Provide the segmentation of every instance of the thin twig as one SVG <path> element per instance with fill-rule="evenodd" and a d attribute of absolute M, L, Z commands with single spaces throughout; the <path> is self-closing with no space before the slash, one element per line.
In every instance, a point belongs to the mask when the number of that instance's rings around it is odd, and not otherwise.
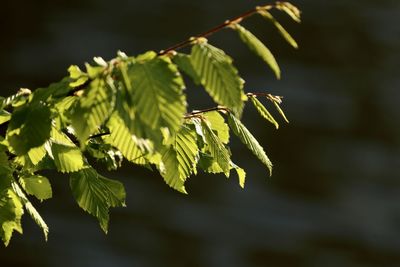
<path fill-rule="evenodd" d="M 235 23 L 237 23 L 253 15 L 259 11 L 260 9 L 264 10 L 268 10 L 273 8 L 277 6 L 278 3 L 273 3 L 275 4 L 271 4 L 262 6 L 258 6 L 244 13 L 229 20 L 227 20 L 219 25 L 209 30 L 195 36 L 196 37 L 191 37 L 183 41 L 164 50 L 161 50 L 158 54 L 159 56 L 164 55 L 172 51 L 174 51 L 185 47 L 191 44 L 195 40 L 200 38 L 204 38 L 213 34 L 220 31 L 221 30 L 226 28 Z"/>
<path fill-rule="evenodd" d="M 192 117 L 197 117 L 202 114 L 213 111 L 219 111 L 230 112 L 230 110 L 226 107 L 222 106 L 219 106 L 215 107 L 199 110 L 192 111 L 192 112 L 185 115 L 184 118 L 185 119 L 194 118 Z"/>

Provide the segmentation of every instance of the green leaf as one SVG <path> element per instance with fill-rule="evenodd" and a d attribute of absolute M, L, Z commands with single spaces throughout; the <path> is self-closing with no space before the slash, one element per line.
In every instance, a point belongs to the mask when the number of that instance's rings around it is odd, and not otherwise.
<path fill-rule="evenodd" d="M 210 127 L 218 137 L 224 145 L 229 143 L 229 128 L 227 124 L 226 124 L 223 116 L 217 111 L 210 111 L 212 112 L 208 112 L 203 115 L 207 120 L 210 124 Z"/>
<path fill-rule="evenodd" d="M 281 108 L 279 104 L 280 103 L 278 103 L 275 101 L 273 101 L 274 104 L 276 108 L 285 121 L 285 122 L 289 123 L 289 121 Z"/>
<path fill-rule="evenodd" d="M 178 130 L 182 124 L 183 116 L 186 112 L 186 101 L 183 93 L 184 83 L 175 65 L 171 63 L 170 59 L 165 57 L 157 57 L 152 53 L 148 53 L 138 57 L 137 62 L 129 66 L 128 73 L 128 77 L 129 82 L 127 86 L 134 106 L 140 119 L 153 129 L 159 129 L 162 127 L 166 127 L 172 130 Z"/>
<path fill-rule="evenodd" d="M 249 48 L 252 51 L 257 55 L 262 58 L 262 59 L 272 70 L 277 78 L 278 79 L 280 79 L 281 73 L 280 69 L 277 63 L 275 58 L 269 49 L 255 36 L 249 31 L 239 24 L 236 24 L 232 26 L 238 33 L 241 39 Z"/>
<path fill-rule="evenodd" d="M 229 175 L 230 165 L 230 154 L 226 147 L 224 145 L 221 140 L 214 132 L 207 121 L 203 120 L 202 119 L 201 124 L 205 138 L 207 143 L 207 147 L 210 154 L 215 160 L 223 171 L 224 173 Z"/>
<path fill-rule="evenodd" d="M 16 182 L 12 182 L 12 187 L 15 193 L 19 198 L 20 200 L 24 205 L 26 209 L 31 217 L 35 222 L 42 230 L 46 241 L 47 241 L 48 237 L 49 229 L 47 225 L 41 216 L 29 200 L 20 187 Z"/>
<path fill-rule="evenodd" d="M 301 13 L 299 9 L 295 6 L 292 4 L 288 2 L 277 2 L 276 8 L 282 11 L 283 11 L 288 15 L 295 21 L 299 23 L 301 22 Z"/>
<path fill-rule="evenodd" d="M 177 53 L 173 58 L 173 62 L 177 65 L 180 70 L 181 70 L 192 79 L 193 82 L 198 85 L 201 83 L 200 80 L 200 79 L 197 74 L 192 65 L 191 59 L 190 55 L 185 54 L 181 53 Z"/>
<path fill-rule="evenodd" d="M 257 96 L 250 96 L 251 101 L 261 116 L 273 124 L 276 128 L 277 129 L 279 128 L 279 124 L 278 123 L 273 117 L 263 104 L 255 97 Z"/>
<path fill-rule="evenodd" d="M 14 230 L 22 234 L 21 218 L 24 212 L 22 204 L 18 196 L 14 193 L 12 189 L 8 189 L 2 194 L 0 194 L 0 236 L 4 242 L 5 246 L 8 246 Z"/>
<path fill-rule="evenodd" d="M 105 78 L 100 78 L 93 80 L 88 88 L 86 88 L 84 93 L 79 100 L 75 108 L 73 109 L 71 117 L 71 123 L 77 137 L 81 143 L 82 146 L 87 139 L 87 138 L 98 130 L 111 114 L 114 108 L 115 100 L 115 87 L 114 89 L 110 76 Z"/>
<path fill-rule="evenodd" d="M 38 199 L 42 201 L 48 199 L 52 198 L 52 189 L 49 181 L 46 177 L 39 175 L 34 175 L 32 176 L 25 176 L 20 178 L 20 183 L 23 188 L 29 195 L 33 195 Z"/>
<path fill-rule="evenodd" d="M 229 113 L 228 116 L 228 123 L 231 129 L 234 133 L 250 150 L 260 161 L 266 165 L 269 170 L 271 176 L 272 172 L 272 164 L 271 162 L 265 153 L 264 149 L 262 147 L 252 134 L 249 131 L 241 122 L 240 120 L 236 118 L 233 114 Z"/>
<path fill-rule="evenodd" d="M 54 163 L 58 171 L 64 173 L 75 172 L 80 170 L 85 167 L 85 161 L 81 151 L 78 147 L 65 145 L 64 144 L 52 143 L 51 148 L 51 153 L 53 157 Z"/>
<path fill-rule="evenodd" d="M 31 102 L 32 104 L 49 103 L 50 101 L 62 96 L 64 96 L 68 94 L 72 88 L 72 87 L 68 86 L 71 81 L 69 77 L 65 77 L 67 78 L 63 78 L 61 81 L 54 83 L 50 84 L 47 88 L 40 88 L 35 90 L 32 94 L 32 98 Z"/>
<path fill-rule="evenodd" d="M 278 30 L 281 35 L 290 45 L 296 49 L 298 48 L 298 44 L 297 43 L 294 39 L 285 29 L 272 15 L 272 14 L 265 10 L 259 10 L 258 13 L 267 20 L 272 22 L 273 24 Z"/>
<path fill-rule="evenodd" d="M 130 133 L 129 128 L 125 124 L 124 120 L 121 118 L 116 111 L 110 118 L 107 124 L 111 134 L 103 138 L 106 142 L 117 148 L 127 160 L 137 164 L 143 165 L 147 163 L 145 157 L 145 153 L 151 150 L 151 143 L 147 140 L 141 139 Z"/>
<path fill-rule="evenodd" d="M 28 156 L 33 165 L 37 165 L 46 155 L 46 150 L 44 145 L 41 146 L 33 148 L 28 151 Z"/>
<path fill-rule="evenodd" d="M 26 153 L 31 149 L 42 145 L 49 139 L 51 127 L 50 109 L 43 104 L 38 104 L 33 106 L 29 105 L 21 108 L 13 112 L 12 117 L 7 130 L 7 139 L 13 151 L 18 155 L 22 155 Z"/>
<path fill-rule="evenodd" d="M 232 59 L 222 50 L 204 42 L 193 45 L 190 58 L 191 58 L 193 68 L 200 79 L 200 81 L 206 90 L 216 103 L 227 107 L 240 115 L 243 108 L 243 101 L 245 98 L 243 91 L 243 86 L 244 82 L 240 77 L 237 70 L 232 63 Z"/>
<path fill-rule="evenodd" d="M 4 123 L 9 121 L 11 118 L 11 113 L 8 112 L 4 110 L 0 110 L 0 125 Z"/>
<path fill-rule="evenodd" d="M 241 168 L 232 162 L 231 163 L 232 168 L 236 171 L 236 172 L 238 176 L 239 184 L 241 188 L 244 188 L 245 182 L 246 174 L 245 170 Z"/>
<path fill-rule="evenodd" d="M 79 206 L 84 210 L 98 219 L 101 227 L 106 234 L 108 230 L 109 214 L 109 207 L 125 207 L 125 190 L 123 186 L 120 182 L 106 178 L 100 175 L 92 168 L 87 168 L 75 173 L 71 174 L 70 179 L 70 185 L 74 196 Z"/>
<path fill-rule="evenodd" d="M 196 167 L 198 159 L 199 151 L 197 144 L 197 135 L 194 129 L 188 128 L 190 127 L 184 125 L 176 135 L 175 140 L 172 146 L 164 150 L 162 154 L 162 161 L 165 167 L 165 171 L 161 173 L 166 183 L 173 188 L 183 193 L 187 193 L 184 186 L 184 183 L 191 174 L 196 172 Z"/>

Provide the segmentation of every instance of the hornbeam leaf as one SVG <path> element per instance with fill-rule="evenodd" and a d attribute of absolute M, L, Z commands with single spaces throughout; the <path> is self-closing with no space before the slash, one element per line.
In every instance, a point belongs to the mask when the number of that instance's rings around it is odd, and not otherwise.
<path fill-rule="evenodd" d="M 196 44 L 192 47 L 191 56 L 190 56 L 193 68 L 195 71 L 205 89 L 216 103 L 227 107 L 239 115 L 241 114 L 243 107 L 243 100 L 245 96 L 243 92 L 243 86 L 244 82 L 240 77 L 237 70 L 232 63 L 232 59 L 222 50 L 204 42 Z"/>
<path fill-rule="evenodd" d="M 4 110 L 0 110 L 0 124 L 2 124 L 9 121 L 11 118 L 11 114 L 8 112 Z"/>
<path fill-rule="evenodd" d="M 26 153 L 31 149 L 42 145 L 49 139 L 51 127 L 51 113 L 49 108 L 43 104 L 39 104 L 35 105 L 29 105 L 21 108 L 13 112 L 13 114 L 7 130 L 7 139 L 13 151 L 18 155 L 22 155 Z"/>
<path fill-rule="evenodd" d="M 24 205 L 26 209 L 31 217 L 35 222 L 42 230 L 46 241 L 47 241 L 48 237 L 49 229 L 47 225 L 41 216 L 29 200 L 18 184 L 16 182 L 12 182 L 12 187 L 15 193 L 19 198 L 20 200 Z"/>
<path fill-rule="evenodd" d="M 240 187 L 244 188 L 245 181 L 246 175 L 246 174 L 245 170 L 241 168 L 232 162 L 231 163 L 232 168 L 236 171 L 238 176 L 239 182 Z"/>
<path fill-rule="evenodd" d="M 170 59 L 166 57 L 157 57 L 152 53 L 148 53 L 138 57 L 137 61 L 129 66 L 128 75 L 129 83 L 127 87 L 131 95 L 133 104 L 137 111 L 137 113 L 141 120 L 153 129 L 159 129 L 162 127 L 166 127 L 175 131 L 179 129 L 182 124 L 183 116 L 186 112 L 186 101 L 183 93 L 184 83 L 175 65 L 171 63 Z"/>
<path fill-rule="evenodd" d="M 202 119 L 201 124 L 205 138 L 207 143 L 207 147 L 211 155 L 215 160 L 223 171 L 224 173 L 229 175 L 230 165 L 230 154 L 226 147 L 224 145 L 221 140 L 214 132 L 207 121 L 203 120 Z"/>
<path fill-rule="evenodd" d="M 277 129 L 279 128 L 279 124 L 277 122 L 270 113 L 265 107 L 255 96 L 252 96 L 250 97 L 251 101 L 261 116 L 273 124 L 276 128 Z"/>
<path fill-rule="evenodd" d="M 1 193 L 0 196 L 0 236 L 2 239 L 5 246 L 8 246 L 14 230 L 22 234 L 21 218 L 24 212 L 23 207 L 21 201 L 11 188 Z"/>
<path fill-rule="evenodd" d="M 301 22 L 301 13 L 299 9 L 295 6 L 292 4 L 288 2 L 278 2 L 276 6 L 276 8 L 280 10 L 285 12 L 288 15 L 295 21 L 299 23 Z"/>
<path fill-rule="evenodd" d="M 165 149 L 162 154 L 162 161 L 165 167 L 165 171 L 161 173 L 166 183 L 173 188 L 183 193 L 187 193 L 184 186 L 184 183 L 191 174 L 196 172 L 196 167 L 199 156 L 199 150 L 197 146 L 197 135 L 194 129 L 189 128 L 188 126 L 184 125 L 175 136 L 175 140 L 171 147 Z"/>
<path fill-rule="evenodd" d="M 75 131 L 77 137 L 81 143 L 82 146 L 87 138 L 98 130 L 98 129 L 112 113 L 114 107 L 115 97 L 115 88 L 111 85 L 113 83 L 106 78 L 97 78 L 91 82 L 89 87 L 85 91 L 84 95 L 82 95 L 78 102 L 76 107 L 73 109 L 71 117 L 71 123 Z"/>
<path fill-rule="evenodd" d="M 100 175 L 92 168 L 87 168 L 75 173 L 71 174 L 70 179 L 70 185 L 74 196 L 79 206 L 84 210 L 98 219 L 101 227 L 106 234 L 108 230 L 109 216 L 109 207 L 125 207 L 125 190 L 123 186 L 120 182 L 106 178 Z"/>
<path fill-rule="evenodd" d="M 118 149 L 127 160 L 137 164 L 143 165 L 147 163 L 147 162 L 144 156 L 149 151 L 151 147 L 151 143 L 147 140 L 141 139 L 130 133 L 129 128 L 125 124 L 124 120 L 123 120 L 116 111 L 110 118 L 107 124 L 111 134 L 103 138 L 105 141 L 113 146 Z"/>
<path fill-rule="evenodd" d="M 286 30 L 272 15 L 272 14 L 265 10 L 259 10 L 258 13 L 267 20 L 272 22 L 275 27 L 276 27 L 283 38 L 293 47 L 297 49 L 298 48 L 298 44 L 297 43 L 294 39 Z"/>
<path fill-rule="evenodd" d="M 269 170 L 271 176 L 272 172 L 272 164 L 261 145 L 259 143 L 255 138 L 249 131 L 233 114 L 229 113 L 228 116 L 228 123 L 231 129 L 239 138 L 261 162 L 265 164 Z"/>
<path fill-rule="evenodd" d="M 227 144 L 228 144 L 229 140 L 229 128 L 227 124 L 226 124 L 223 116 L 217 111 L 210 111 L 212 112 L 208 112 L 203 115 L 207 120 L 210 124 L 211 129 L 214 131 L 221 141 L 222 143 Z"/>
<path fill-rule="evenodd" d="M 64 173 L 75 172 L 80 170 L 85 167 L 85 161 L 81 151 L 78 147 L 70 146 L 65 145 L 56 143 L 52 143 L 51 148 L 51 152 L 53 157 L 54 163 L 58 171 Z"/>
<path fill-rule="evenodd" d="M 286 116 L 279 104 L 280 103 L 278 103 L 275 101 L 273 101 L 274 104 L 276 108 L 280 114 L 287 123 L 289 123 L 289 121 Z"/>
<path fill-rule="evenodd" d="M 42 201 L 43 200 L 50 199 L 52 196 L 52 190 L 51 185 L 49 181 L 46 177 L 39 175 L 33 175 L 31 176 L 24 176 L 20 178 L 20 183 L 23 188 L 29 195 L 33 195 L 38 199 Z"/>
<path fill-rule="evenodd" d="M 254 35 L 249 31 L 239 24 L 236 24 L 232 26 L 238 33 L 241 39 L 249 48 L 252 51 L 257 55 L 262 58 L 262 59 L 272 70 L 277 78 L 278 79 L 280 79 L 281 73 L 278 63 L 277 63 L 275 58 L 269 49 Z"/>
<path fill-rule="evenodd" d="M 45 156 L 46 154 L 46 150 L 44 145 L 41 145 L 43 146 L 33 148 L 29 150 L 27 154 L 29 158 L 33 165 L 37 165 Z"/>
<path fill-rule="evenodd" d="M 179 69 L 183 71 L 184 73 L 190 77 L 195 84 L 200 84 L 200 80 L 195 70 L 194 69 L 192 64 L 190 55 L 185 54 L 181 53 L 177 53 L 173 58 L 173 62 L 177 65 Z"/>

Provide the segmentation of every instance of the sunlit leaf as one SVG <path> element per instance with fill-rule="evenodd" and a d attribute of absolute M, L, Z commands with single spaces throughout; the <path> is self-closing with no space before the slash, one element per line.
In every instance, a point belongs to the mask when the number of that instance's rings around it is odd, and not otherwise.
<path fill-rule="evenodd" d="M 107 233 L 109 220 L 109 207 L 121 207 L 125 206 L 125 190 L 123 186 L 120 182 L 106 178 L 100 175 L 92 168 L 87 168 L 75 173 L 71 174 L 70 179 L 70 185 L 74 196 L 78 204 L 81 208 L 97 218 L 103 231 Z"/>
<path fill-rule="evenodd" d="M 216 103 L 227 107 L 234 111 L 240 115 L 243 108 L 243 100 L 245 97 L 243 91 L 243 85 L 244 81 L 239 77 L 237 69 L 232 65 L 232 59 L 222 50 L 204 42 L 201 42 L 196 44 L 192 47 L 191 56 L 190 56 L 193 68 L 200 79 L 201 83 Z"/>
<path fill-rule="evenodd" d="M 261 145 L 259 143 L 246 127 L 242 124 L 240 120 L 230 113 L 228 115 L 228 123 L 231 129 L 239 138 L 261 162 L 265 164 L 269 170 L 271 176 L 272 172 L 272 164 Z"/>
<path fill-rule="evenodd" d="M 46 177 L 39 175 L 35 175 L 31 176 L 24 176 L 20 178 L 20 183 L 23 188 L 28 194 L 33 195 L 38 199 L 40 200 L 44 200 L 48 199 L 52 197 L 52 189 L 49 181 Z"/>
<path fill-rule="evenodd" d="M 255 96 L 250 96 L 251 101 L 261 116 L 273 124 L 276 128 L 277 129 L 279 128 L 279 124 L 278 123 L 266 108 Z"/>
<path fill-rule="evenodd" d="M 277 63 L 275 58 L 269 49 L 254 35 L 249 31 L 239 24 L 235 24 L 233 27 L 238 33 L 241 39 L 249 48 L 252 51 L 257 55 L 262 58 L 262 59 L 272 70 L 277 78 L 280 79 L 281 73 L 278 63 Z"/>
<path fill-rule="evenodd" d="M 8 246 L 14 230 L 22 234 L 21 218 L 24 212 L 23 209 L 23 205 L 18 197 L 11 188 L 0 194 L 0 236 L 2 239 L 5 246 Z"/>

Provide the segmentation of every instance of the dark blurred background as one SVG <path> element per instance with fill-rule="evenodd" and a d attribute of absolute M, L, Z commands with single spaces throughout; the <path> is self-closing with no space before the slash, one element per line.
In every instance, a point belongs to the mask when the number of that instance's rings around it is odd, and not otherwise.
<path fill-rule="evenodd" d="M 104 235 L 94 218 L 86 214 L 76 205 L 68 188 L 68 177 L 49 174 L 53 184 L 54 198 L 37 206 L 50 227 L 49 241 L 45 243 L 39 229 L 27 215 L 23 221 L 24 235 L 15 234 L 8 248 L 0 248 L 0 266 L 97 266 L 231 266 L 400 266 L 400 15 L 400 2 L 396 0 L 337 0 L 333 1 L 299 0 L 294 2 L 303 10 L 303 23 L 298 25 L 282 14 L 273 12 L 300 43 L 299 51 L 291 49 L 272 27 L 260 18 L 253 18 L 243 23 L 268 44 L 279 60 L 283 73 L 282 81 L 275 81 L 270 70 L 238 40 L 236 34 L 227 30 L 210 38 L 210 42 L 223 48 L 234 57 L 236 64 L 245 80 L 247 91 L 264 91 L 284 96 L 284 108 L 291 122 L 277 131 L 258 116 L 252 107 L 246 108 L 244 122 L 262 143 L 274 164 L 274 174 L 270 179 L 263 165 L 237 141 L 233 142 L 233 160 L 248 171 L 246 189 L 240 189 L 235 174 L 230 178 L 200 174 L 188 180 L 188 197 L 170 189 L 159 176 L 128 164 L 120 171 L 110 173 L 102 171 L 104 175 L 124 181 L 127 192 L 127 209 L 112 209 L 109 235 Z M 67 75 L 66 69 L 71 64 L 82 64 L 97 55 L 110 60 L 119 49 L 133 56 L 150 49 L 161 50 L 189 36 L 203 31 L 264 2 L 244 0 L 202 1 L 162 0 L 130 1 L 126 0 L 44 1 L 3 1 L 0 14 L 0 81 L 1 95 L 9 95 L 21 87 L 36 88 L 45 86 Z M 190 108 L 209 107 L 210 99 L 198 88 L 188 86 Z"/>

